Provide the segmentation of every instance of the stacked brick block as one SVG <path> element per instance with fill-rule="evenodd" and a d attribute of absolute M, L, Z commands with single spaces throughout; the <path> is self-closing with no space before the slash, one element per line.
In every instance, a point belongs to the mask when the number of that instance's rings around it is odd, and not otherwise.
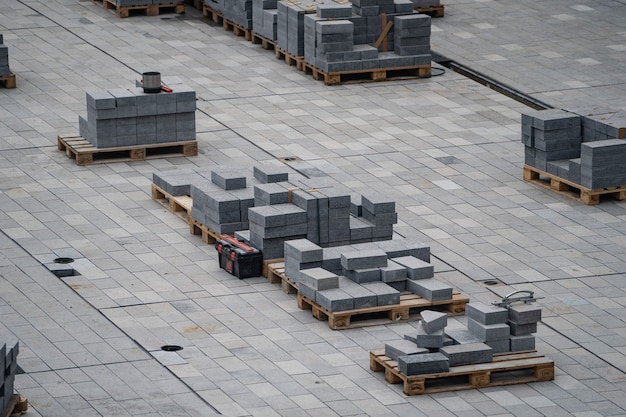
<path fill-rule="evenodd" d="M 195 120 L 196 98 L 195 91 L 183 84 L 169 84 L 174 92 L 145 93 L 142 88 L 137 87 L 129 89 L 115 89 L 103 91 L 86 92 L 87 114 L 79 116 L 79 134 L 97 148 L 105 148 L 166 143 L 196 140 Z"/>
<path fill-rule="evenodd" d="M 0 384 L 0 412 L 7 409 L 14 394 L 14 382 L 18 367 L 17 362 L 17 358 L 19 351 L 19 342 L 15 341 L 10 342 L 4 342 L 0 343 L 0 369 L 3 375 Z"/>
<path fill-rule="evenodd" d="M 508 324 L 510 328 L 510 350 L 513 352 L 520 351 L 535 350 L 535 337 L 534 335 L 537 331 L 537 325 L 542 316 L 541 308 L 531 304 L 519 304 L 517 305 L 511 305 L 508 310 Z"/>
<path fill-rule="evenodd" d="M 400 292 L 413 289 L 413 285 L 407 283 L 418 280 L 437 282 L 445 291 L 447 298 L 430 297 L 430 301 L 448 300 L 452 298 L 452 287 L 442 283 L 433 278 L 433 267 L 429 264 L 430 250 L 428 246 L 410 239 L 363 243 L 353 245 L 323 248 L 307 239 L 297 239 L 284 242 L 285 275 L 297 282 L 302 295 L 334 312 L 368 307 L 394 305 L 400 303 Z M 312 270 L 320 270 L 332 277 L 336 286 L 321 290 L 313 284 L 309 275 Z M 416 267 L 411 260 L 417 260 L 420 266 Z M 336 291 L 325 292 L 331 289 Z"/>
<path fill-rule="evenodd" d="M 549 109 L 522 114 L 522 142 L 525 146 L 525 164 L 592 190 L 626 185 L 626 141 L 622 140 L 626 138 L 626 112 L 613 112 L 599 109 L 579 110 L 584 116 L 568 111 Z"/>
<path fill-rule="evenodd" d="M 3 42 L 3 36 L 4 35 L 0 34 L 0 77 L 8 76 L 12 74 L 9 67 L 9 55 L 8 48 Z"/>
<path fill-rule="evenodd" d="M 467 327 L 469 331 L 493 349 L 494 353 L 510 352 L 510 328 L 508 324 L 508 312 L 505 308 L 477 303 L 471 303 L 466 305 Z"/>
<path fill-rule="evenodd" d="M 277 0 L 252 0 L 252 18 L 253 22 L 252 24 L 255 32 L 259 35 L 267 39 L 275 41 L 277 38 L 278 16 L 278 9 Z"/>

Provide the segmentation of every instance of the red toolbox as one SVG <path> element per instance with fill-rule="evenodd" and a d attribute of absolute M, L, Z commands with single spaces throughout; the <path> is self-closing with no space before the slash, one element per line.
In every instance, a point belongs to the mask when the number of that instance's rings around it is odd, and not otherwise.
<path fill-rule="evenodd" d="M 216 242 L 216 246 L 219 256 L 219 263 L 221 268 L 240 279 L 254 277 L 262 276 L 263 258 L 262 252 L 228 235 L 222 234 L 221 239 Z"/>

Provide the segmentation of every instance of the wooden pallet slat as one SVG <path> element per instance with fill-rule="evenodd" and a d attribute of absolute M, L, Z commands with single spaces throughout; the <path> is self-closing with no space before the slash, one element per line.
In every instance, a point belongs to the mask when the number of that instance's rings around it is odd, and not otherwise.
<path fill-rule="evenodd" d="M 18 394 L 13 394 L 3 410 L 0 410 L 0 417 L 7 417 L 19 415 L 27 411 L 28 409 L 28 400 Z"/>
<path fill-rule="evenodd" d="M 257 33 L 253 32 L 251 34 L 251 42 L 254 44 L 260 44 L 263 49 L 268 50 L 274 50 L 276 47 L 276 42 L 265 37 Z"/>
<path fill-rule="evenodd" d="M 80 136 L 75 135 L 71 136 L 63 136 L 59 135 L 57 139 L 57 144 L 58 150 L 65 152 L 68 157 L 76 160 L 77 165 L 88 165 L 100 163 L 141 160 L 159 158 L 179 156 L 196 156 L 198 153 L 198 146 L 197 141 L 186 141 L 139 145 L 104 148 L 99 148 L 95 147 L 89 142 Z"/>
<path fill-rule="evenodd" d="M 387 322 L 407 321 L 411 319 L 411 315 L 427 309 L 445 312 L 451 316 L 463 314 L 465 310 L 465 305 L 469 302 L 469 298 L 455 291 L 452 299 L 435 302 L 431 302 L 411 293 L 405 292 L 401 294 L 399 304 L 358 309 L 336 312 L 331 312 L 298 292 L 298 308 L 312 310 L 312 316 L 321 321 L 328 320 L 329 327 L 334 330 L 380 324 L 380 316 Z M 360 322 L 359 319 L 366 319 Z"/>
<path fill-rule="evenodd" d="M 426 14 L 434 18 L 439 17 L 444 17 L 444 12 L 445 10 L 444 5 L 433 5 L 431 6 L 415 7 L 414 10 L 422 14 Z"/>
<path fill-rule="evenodd" d="M 16 88 L 16 78 L 15 74 L 9 74 L 4 76 L 0 76 L 0 85 L 7 89 L 12 89 Z"/>
<path fill-rule="evenodd" d="M 151 198 L 160 204 L 169 211 L 176 215 L 186 222 L 189 222 L 189 217 L 191 216 L 192 204 L 192 198 L 189 196 L 172 196 L 154 183 L 151 186 Z"/>
<path fill-rule="evenodd" d="M 354 82 L 383 81 L 395 79 L 414 78 L 426 78 L 430 77 L 432 73 L 432 69 L 431 65 L 425 65 L 406 67 L 368 69 L 328 73 L 307 62 L 303 61 L 301 65 L 303 71 L 312 75 L 315 80 L 319 80 L 323 79 L 326 85 L 336 85 Z"/>
<path fill-rule="evenodd" d="M 403 392 L 409 396 L 478 388 L 519 384 L 542 381 L 549 381 L 554 379 L 554 362 L 546 357 L 535 352 L 529 352 L 498 354 L 494 355 L 492 362 L 485 363 L 450 367 L 449 372 L 410 376 L 404 375 L 399 371 L 397 362 L 386 356 L 384 349 L 370 351 L 370 371 L 385 373 L 385 381 L 391 384 L 403 383 Z"/>
<path fill-rule="evenodd" d="M 189 216 L 189 220 L 190 232 L 193 235 L 201 235 L 203 242 L 209 244 L 213 244 L 221 239 L 221 235 L 193 218 L 194 217 Z"/>
<path fill-rule="evenodd" d="M 523 176 L 524 180 L 538 186 L 552 191 L 558 194 L 581 202 L 588 205 L 596 205 L 600 203 L 600 196 L 604 195 L 608 195 L 620 201 L 626 200 L 626 185 L 601 189 L 592 190 L 570 181 L 528 165 L 524 165 L 523 172 Z"/>
<path fill-rule="evenodd" d="M 168 2 L 156 3 L 157 4 L 148 3 L 141 5 L 124 6 L 116 4 L 115 0 L 93 0 L 99 3 L 101 2 L 105 9 L 113 11 L 118 17 L 123 18 L 129 17 L 131 13 L 137 11 L 147 16 L 157 16 L 163 11 L 169 11 L 177 14 L 181 14 L 185 12 L 185 6 L 183 1 Z"/>

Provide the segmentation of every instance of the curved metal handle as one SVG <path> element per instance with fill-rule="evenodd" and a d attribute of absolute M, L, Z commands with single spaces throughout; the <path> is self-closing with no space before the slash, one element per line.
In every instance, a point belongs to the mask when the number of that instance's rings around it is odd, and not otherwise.
<path fill-rule="evenodd" d="M 503 299 L 503 301 L 505 301 L 509 299 L 512 296 L 516 294 L 523 293 L 527 293 L 529 298 L 534 298 L 534 292 L 529 290 L 518 290 L 506 295 Z"/>

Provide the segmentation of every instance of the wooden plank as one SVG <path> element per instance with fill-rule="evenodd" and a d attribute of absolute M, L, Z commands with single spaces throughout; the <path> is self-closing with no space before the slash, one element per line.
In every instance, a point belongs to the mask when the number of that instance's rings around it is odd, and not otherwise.
<path fill-rule="evenodd" d="M 375 372 L 385 372 L 385 380 L 392 384 L 403 383 L 403 392 L 407 395 L 418 395 L 486 387 L 500 386 L 550 380 L 554 380 L 554 362 L 546 357 L 535 352 L 508 353 L 501 355 L 494 355 L 493 362 L 451 367 L 449 372 L 410 376 L 403 375 L 399 370 L 396 362 L 384 355 L 384 349 L 370 351 L 370 369 Z"/>
<path fill-rule="evenodd" d="M 301 69 L 306 73 L 311 73 L 314 79 L 318 80 L 323 79 L 326 85 L 337 85 L 351 83 L 372 82 L 399 79 L 428 78 L 432 75 L 432 65 L 427 65 L 403 67 L 385 68 L 355 70 L 329 73 L 326 72 L 305 61 L 301 61 Z"/>
<path fill-rule="evenodd" d="M 123 18 L 129 17 L 131 13 L 136 11 L 147 16 L 157 16 L 163 11 L 170 11 L 177 14 L 182 14 L 185 10 L 184 2 L 180 1 L 176 2 L 166 2 L 154 4 L 148 3 L 141 5 L 123 6 L 116 4 L 114 0 L 102 0 L 103 6 L 105 9 L 113 11 L 118 17 Z"/>
<path fill-rule="evenodd" d="M 413 319 L 418 320 L 417 313 L 427 309 L 445 312 L 451 316 L 463 314 L 469 299 L 455 290 L 452 299 L 435 302 L 431 302 L 411 293 L 406 292 L 401 294 L 399 304 L 358 309 L 336 312 L 331 312 L 309 299 L 298 293 L 298 305 L 300 309 L 311 309 L 314 317 L 321 321 L 328 320 L 330 329 L 337 330 L 381 324 L 381 317 L 385 323 L 411 320 L 413 314 Z"/>
<path fill-rule="evenodd" d="M 600 195 L 608 195 L 620 201 L 626 199 L 626 185 L 593 190 L 565 179 L 528 165 L 524 165 L 523 170 L 523 179 L 538 186 L 552 191 L 562 196 L 579 201 L 588 205 L 593 205 L 600 204 Z"/>
<path fill-rule="evenodd" d="M 415 7 L 414 10 L 422 14 L 426 14 L 432 17 L 444 17 L 445 9 L 444 5 L 434 5 L 430 6 L 420 7 Z"/>
<path fill-rule="evenodd" d="M 0 410 L 0 417 L 7 417 L 19 415 L 27 411 L 28 407 L 28 401 L 26 398 L 22 397 L 18 394 L 13 394 L 3 410 Z"/>
<path fill-rule="evenodd" d="M 15 74 L 11 74 L 4 76 L 0 76 L 0 83 L 4 88 L 8 89 L 12 89 L 16 88 L 16 78 Z"/>
<path fill-rule="evenodd" d="M 178 156 L 196 156 L 198 152 L 198 148 L 197 141 L 188 141 L 160 143 L 139 145 L 104 148 L 98 148 L 93 146 L 90 142 L 79 136 L 63 136 L 59 135 L 57 139 L 57 146 L 60 151 L 64 151 L 69 158 L 76 160 L 77 165 L 89 165 L 99 163 L 104 163 L 126 161 L 131 161 Z"/>

